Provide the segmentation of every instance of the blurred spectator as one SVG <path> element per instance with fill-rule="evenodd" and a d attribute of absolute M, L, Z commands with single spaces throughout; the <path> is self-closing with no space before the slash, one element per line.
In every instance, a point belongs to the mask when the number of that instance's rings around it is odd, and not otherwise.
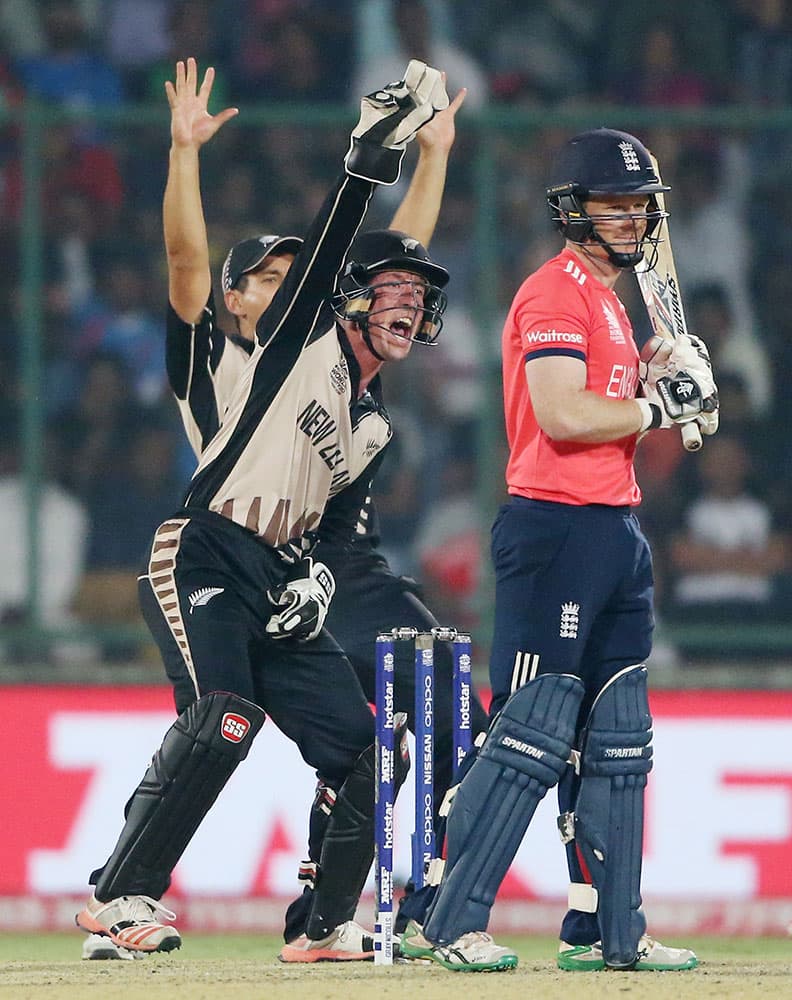
<path fill-rule="evenodd" d="M 736 28 L 734 38 L 734 100 L 759 107 L 786 108 L 792 98 L 792 14 L 788 0 L 736 0 Z"/>
<path fill-rule="evenodd" d="M 433 597 L 433 607 L 439 620 L 462 629 L 471 629 L 475 618 L 475 600 L 482 570 L 480 533 L 478 528 L 479 516 L 476 487 L 477 481 L 474 441 L 464 429 L 439 470 L 434 470 L 437 488 L 436 498 L 427 505 L 419 524 L 415 544 L 421 579 Z"/>
<path fill-rule="evenodd" d="M 341 103 L 347 96 L 353 63 L 354 11 L 342 0 L 235 0 L 229 51 L 226 56 L 233 78 L 235 100 L 268 103 L 272 101 Z"/>
<path fill-rule="evenodd" d="M 149 293 L 150 281 L 146 261 L 133 258 L 122 251 L 102 262 L 99 278 L 98 296 L 85 304 L 77 317 L 83 329 L 78 348 L 83 357 L 100 351 L 118 357 L 131 374 L 131 386 L 137 401 L 144 406 L 155 405 L 165 397 L 167 384 L 163 347 L 163 322 L 160 314 L 153 312 Z"/>
<path fill-rule="evenodd" d="M 90 528 L 85 569 L 74 604 L 75 612 L 82 622 L 106 627 L 116 625 L 142 625 L 137 596 L 137 578 L 146 549 L 154 529 L 178 502 L 181 490 L 173 474 L 176 434 L 173 422 L 153 417 L 129 429 L 121 462 L 122 468 L 117 476 L 100 482 L 91 494 L 88 506 Z M 122 634 L 103 637 L 101 646 L 104 659 L 136 659 L 140 652 L 140 642 Z"/>
<path fill-rule="evenodd" d="M 49 440 L 45 452 L 43 476 L 38 497 L 38 519 L 35 527 L 39 562 L 35 577 L 41 622 L 48 627 L 62 627 L 73 622 L 71 608 L 85 561 L 88 520 L 84 505 L 55 481 L 47 460 L 53 456 Z M 3 529 L 0 535 L 0 565 L 4 568 L 0 578 L 0 625 L 23 625 L 30 622 L 28 595 L 30 562 L 28 517 L 30 509 L 28 485 L 22 473 L 19 440 L 19 422 L 7 411 L 3 418 L 3 433 L 0 437 L 0 508 L 3 512 Z"/>
<path fill-rule="evenodd" d="M 748 393 L 752 415 L 757 418 L 767 413 L 772 402 L 771 367 L 767 349 L 751 330 L 737 328 L 733 307 L 726 289 L 722 283 L 715 281 L 690 286 L 686 296 L 687 316 L 690 330 L 704 341 L 710 353 L 716 380 L 720 389 L 723 377 L 729 374 L 737 375 L 743 380 Z M 722 410 L 728 409 L 722 404 Z"/>
<path fill-rule="evenodd" d="M 474 111 L 482 107 L 488 99 L 488 80 L 482 67 L 448 36 L 443 36 L 434 30 L 430 8 L 426 0 L 393 0 L 390 5 L 390 16 L 394 34 L 392 50 L 384 53 L 368 48 L 363 36 L 358 54 L 356 70 L 350 92 L 357 102 L 360 95 L 371 93 L 379 88 L 384 80 L 398 80 L 402 78 L 406 66 L 410 59 L 419 59 L 447 73 L 447 91 L 455 95 L 463 86 L 468 89 L 465 107 L 467 111 Z"/>
<path fill-rule="evenodd" d="M 790 537 L 775 530 L 771 508 L 751 484 L 751 457 L 747 446 L 738 436 L 722 432 L 708 440 L 697 459 L 701 490 L 683 514 L 684 531 L 671 540 L 671 565 L 674 576 L 673 604 L 674 616 L 678 618 L 727 622 L 756 621 L 758 615 L 765 619 L 781 612 L 785 618 L 789 610 L 778 607 L 774 586 L 777 576 L 790 571 Z"/>
<path fill-rule="evenodd" d="M 86 564 L 87 571 L 114 569 L 128 571 L 134 583 L 141 562 L 156 526 L 179 504 L 184 484 L 178 481 L 174 473 L 174 464 L 177 436 L 173 421 L 154 413 L 129 430 L 123 446 L 119 473 L 113 478 L 100 481 L 87 501 L 90 520 L 89 542 Z"/>
<path fill-rule="evenodd" d="M 124 188 L 115 154 L 110 145 L 102 145 L 80 128 L 64 123 L 53 123 L 43 132 L 42 155 L 45 166 L 42 185 L 43 213 L 46 220 L 61 212 L 62 200 L 73 195 L 84 198 L 92 215 L 94 224 L 107 230 L 116 224 L 124 197 Z M 23 204 L 24 178 L 18 147 L 6 163 L 3 193 L 9 219 L 19 222 Z"/>
<path fill-rule="evenodd" d="M 41 26 L 44 37 L 43 49 L 38 53 L 21 57 L 17 64 L 18 73 L 27 92 L 40 99 L 75 109 L 96 107 L 119 106 L 123 98 L 123 93 L 120 75 L 101 53 L 94 50 L 82 8 L 76 0 L 41 0 Z"/>
<path fill-rule="evenodd" d="M 723 143 L 715 146 L 685 145 L 674 168 L 664 171 L 664 179 L 673 186 L 666 203 L 671 214 L 671 227 L 676 266 L 688 289 L 697 284 L 718 283 L 727 291 L 735 336 L 753 337 L 755 324 L 749 284 L 754 249 L 753 238 L 747 219 L 748 180 L 751 171 L 743 149 L 735 143 Z"/>
<path fill-rule="evenodd" d="M 169 48 L 169 20 L 174 0 L 105 0 L 104 37 L 106 51 L 113 64 L 123 75 L 125 92 L 130 99 L 140 99 L 143 95 L 142 78 L 150 65 L 166 58 Z"/>
<path fill-rule="evenodd" d="M 690 52 L 685 49 L 685 37 L 664 14 L 646 25 L 630 61 L 621 68 L 621 72 L 608 80 L 604 88 L 606 95 L 621 103 L 636 105 L 679 107 L 700 107 L 716 101 L 716 93 Z"/>
<path fill-rule="evenodd" d="M 413 548 L 419 518 L 423 509 L 426 484 L 423 477 L 427 455 L 420 419 L 412 408 L 408 409 L 395 402 L 399 395 L 397 381 L 388 384 L 389 398 L 395 401 L 388 407 L 394 426 L 394 437 L 376 477 L 373 492 L 382 538 L 381 548 L 395 574 L 415 575 L 416 569 Z"/>
<path fill-rule="evenodd" d="M 0 0 L 0 36 L 3 40 L 3 47 L 16 58 L 33 55 L 41 51 L 43 40 L 40 23 L 40 19 L 35 10 L 31 10 L 30 0 Z"/>
<path fill-rule="evenodd" d="M 132 430 L 145 419 L 145 413 L 134 397 L 131 379 L 123 362 L 118 356 L 106 352 L 95 354 L 86 360 L 81 391 L 74 405 L 60 416 L 57 425 L 59 468 L 60 478 L 74 494 L 88 502 L 93 492 L 107 482 L 116 482 L 124 472 L 126 443 Z"/>
<path fill-rule="evenodd" d="M 150 65 L 143 75 L 140 98 L 160 105 L 165 89 L 165 81 L 171 79 L 176 61 L 193 55 L 200 66 L 215 66 L 215 81 L 212 90 L 212 100 L 209 110 L 213 113 L 229 104 L 229 93 L 227 64 L 218 42 L 220 37 L 217 5 L 210 0 L 171 0 L 167 27 L 168 50 L 160 60 Z"/>
<path fill-rule="evenodd" d="M 720 0 L 665 0 L 661 8 L 662 20 L 671 34 L 672 47 L 681 63 L 682 73 L 689 73 L 694 64 L 696 76 L 704 83 L 709 99 L 721 99 L 727 94 L 731 81 L 730 41 L 733 29 L 733 17 L 727 5 Z M 606 13 L 601 23 L 600 47 L 602 51 L 595 67 L 599 74 L 599 89 L 606 94 L 614 81 L 620 81 L 622 94 L 627 95 L 625 85 L 632 75 L 637 82 L 643 73 L 643 60 L 650 54 L 657 65 L 657 57 L 667 41 L 657 39 L 648 47 L 641 43 L 649 37 L 652 27 L 658 24 L 658 8 L 655 4 L 637 3 L 633 0 L 611 0 L 606 5 Z M 639 101 L 638 94 L 633 94 L 631 104 Z"/>
<path fill-rule="evenodd" d="M 482 47 L 493 100 L 531 105 L 560 103 L 574 99 L 585 99 L 592 89 L 592 62 L 598 39 L 600 4 L 591 0 L 526 0 L 519 4 L 504 0 L 496 0 L 485 5 L 484 10 L 470 17 L 479 28 L 482 16 L 486 18 Z"/>

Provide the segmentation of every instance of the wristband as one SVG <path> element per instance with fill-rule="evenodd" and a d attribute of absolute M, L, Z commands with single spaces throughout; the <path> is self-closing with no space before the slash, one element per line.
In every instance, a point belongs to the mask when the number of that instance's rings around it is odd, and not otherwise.
<path fill-rule="evenodd" d="M 662 423 L 662 412 L 659 406 L 643 398 L 638 398 L 634 401 L 640 406 L 642 418 L 639 433 L 644 433 L 652 429 L 656 429 L 660 427 Z"/>

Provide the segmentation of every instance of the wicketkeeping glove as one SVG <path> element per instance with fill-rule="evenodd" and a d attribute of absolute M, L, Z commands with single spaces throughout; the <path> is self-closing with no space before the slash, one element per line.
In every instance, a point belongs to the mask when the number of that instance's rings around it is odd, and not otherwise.
<path fill-rule="evenodd" d="M 441 73 L 417 60 L 410 60 L 403 80 L 389 84 L 362 99 L 360 120 L 351 135 L 350 148 L 344 160 L 347 174 L 385 185 L 395 184 L 399 177 L 401 163 L 407 143 L 411 141 L 419 129 L 434 116 L 435 112 L 448 106 L 449 101 Z"/>
<path fill-rule="evenodd" d="M 301 641 L 312 640 L 318 636 L 323 626 L 335 589 L 335 582 L 332 573 L 324 563 L 316 562 L 310 557 L 305 557 L 291 569 L 282 585 L 268 590 L 267 597 L 275 609 L 266 626 L 266 632 L 272 639 L 291 638 Z"/>

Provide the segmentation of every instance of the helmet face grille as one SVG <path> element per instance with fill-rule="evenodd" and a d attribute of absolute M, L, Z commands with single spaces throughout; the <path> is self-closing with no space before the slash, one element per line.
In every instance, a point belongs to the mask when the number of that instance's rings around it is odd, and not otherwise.
<path fill-rule="evenodd" d="M 375 290 L 370 286 L 375 274 L 386 271 L 399 271 L 414 274 L 426 281 L 421 323 L 412 338 L 415 343 L 435 344 L 443 324 L 442 317 L 447 305 L 447 298 L 443 289 L 449 279 L 449 273 L 445 268 L 434 262 L 420 242 L 404 233 L 396 230 L 376 230 L 359 235 L 354 241 L 348 254 L 346 265 L 338 283 L 338 290 L 331 301 L 337 318 L 354 322 L 367 332 L 370 326 L 376 326 Z"/>

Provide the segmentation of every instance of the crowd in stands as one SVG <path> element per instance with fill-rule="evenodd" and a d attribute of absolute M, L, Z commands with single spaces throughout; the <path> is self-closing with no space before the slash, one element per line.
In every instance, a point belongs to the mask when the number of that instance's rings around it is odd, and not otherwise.
<path fill-rule="evenodd" d="M 792 0 L 666 0 L 661 6 L 624 0 L 42 0 L 0 0 L 0 231 L 7 254 L 0 275 L 0 408 L 3 412 L 0 625 L 25 622 L 27 562 L 24 546 L 31 460 L 43 489 L 39 511 L 40 598 L 44 622 L 135 620 L 134 577 L 152 529 L 178 504 L 194 465 L 166 387 L 163 344 L 166 295 L 160 214 L 169 140 L 163 83 L 188 54 L 215 68 L 214 111 L 233 104 L 242 110 L 204 156 L 202 182 L 216 275 L 228 246 L 249 234 L 303 232 L 332 179 L 358 99 L 418 57 L 447 71 L 449 93 L 468 87 L 433 253 L 452 273 L 446 329 L 436 350 L 414 351 L 408 366 L 385 381 L 398 435 L 376 491 L 386 550 L 397 570 L 420 577 L 449 623 L 477 628 L 488 533 L 500 487 L 480 480 L 503 475 L 499 444 L 482 432 L 482 414 L 499 413 L 498 351 L 501 322 L 521 278 L 559 245 L 543 206 L 550 152 L 570 130 L 554 123 L 552 112 L 612 109 L 614 120 L 588 122 L 635 130 L 658 155 L 672 190 L 674 249 L 684 282 L 689 325 L 709 343 L 722 396 L 722 429 L 698 457 L 686 455 L 676 434 L 650 435 L 641 447 L 638 469 L 646 497 L 639 514 L 656 552 L 660 615 L 669 622 L 783 621 L 792 564 L 792 456 L 787 388 L 792 381 L 792 315 L 787 304 L 792 257 L 792 122 L 771 112 L 792 112 Z M 24 429 L 31 374 L 25 215 L 24 109 L 33 101 L 74 115 L 49 121 L 41 135 L 40 371 L 41 451 L 33 461 Z M 631 128 L 635 108 L 702 110 L 734 108 L 734 126 L 707 129 L 694 123 Z M 283 104 L 342 113 L 309 126 L 290 116 L 258 125 L 254 112 Z M 493 111 L 547 112 L 543 123 L 513 129 L 502 114 L 486 131 L 473 126 Z M 405 180 L 376 201 L 367 223 L 385 225 Z M 640 339 L 649 333 L 637 292 L 625 284 L 626 302 Z M 493 163 L 488 181 L 476 171 L 483 142 Z M 163 114 L 113 118 L 132 106 Z"/>

